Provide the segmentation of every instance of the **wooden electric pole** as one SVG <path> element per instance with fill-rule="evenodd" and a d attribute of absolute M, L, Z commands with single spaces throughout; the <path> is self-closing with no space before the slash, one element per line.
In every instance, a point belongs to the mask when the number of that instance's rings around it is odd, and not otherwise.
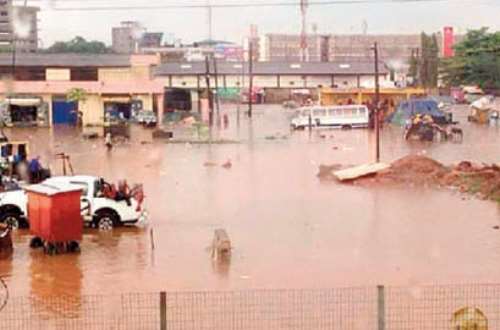
<path fill-rule="evenodd" d="M 207 54 L 205 58 L 206 74 L 205 78 L 206 80 L 206 88 L 208 101 L 209 111 L 209 123 L 210 127 L 213 126 L 213 108 L 212 95 L 210 85 L 210 66 L 209 57 Z"/>
<path fill-rule="evenodd" d="M 375 118 L 376 142 L 376 163 L 380 162 L 380 130 L 379 113 L 380 109 L 379 105 L 380 101 L 380 97 L 379 74 L 379 62 L 378 45 L 376 41 L 373 48 L 374 52 L 375 68 Z"/>
<path fill-rule="evenodd" d="M 215 101 L 216 111 L 217 125 L 219 124 L 220 110 L 219 88 L 218 81 L 218 76 L 217 61 L 214 55 L 213 60 L 214 73 L 215 85 Z"/>
<path fill-rule="evenodd" d="M 249 82 L 248 103 L 248 117 L 251 118 L 252 116 L 252 107 L 253 99 L 252 101 L 253 95 L 253 40 L 250 39 L 249 42 Z"/>

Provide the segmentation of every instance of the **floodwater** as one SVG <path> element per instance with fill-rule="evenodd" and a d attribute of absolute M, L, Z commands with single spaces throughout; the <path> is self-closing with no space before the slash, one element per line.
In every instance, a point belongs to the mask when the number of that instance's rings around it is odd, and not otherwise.
<path fill-rule="evenodd" d="M 367 130 L 342 131 L 338 130 L 290 132 L 288 125 L 291 114 L 277 106 L 258 106 L 251 122 L 242 111 L 239 121 L 235 106 L 226 106 L 230 116 L 229 128 L 213 134 L 240 140 L 241 144 L 205 145 L 151 143 L 151 130 L 134 127 L 131 144 L 118 146 L 107 154 L 102 140 L 82 140 L 74 129 L 19 129 L 7 131 L 11 139 L 30 139 L 32 154 L 38 154 L 57 173 L 61 173 L 60 164 L 53 155 L 63 151 L 69 154 L 76 172 L 103 176 L 111 181 L 125 178 L 131 183 L 140 182 L 144 184 L 151 220 L 147 228 L 119 228 L 108 234 L 89 229 L 85 231 L 81 254 L 50 257 L 28 248 L 30 233 L 22 230 L 15 234 L 15 252 L 10 260 L 0 260 L 0 274 L 6 281 L 12 296 L 34 296 L 105 294 L 127 292 L 184 291 L 279 288 L 322 288 L 343 286 L 390 285 L 411 285 L 437 283 L 496 282 L 500 276 L 500 232 L 491 228 L 500 222 L 499 209 L 495 203 L 462 196 L 456 192 L 413 188 L 368 188 L 320 182 L 316 176 L 319 164 L 357 164 L 373 160 L 374 134 Z M 499 163 L 500 134 L 498 128 L 476 126 L 466 123 L 464 109 L 458 109 L 457 115 L 464 128 L 464 143 L 410 143 L 403 141 L 401 129 L 385 127 L 382 133 L 382 160 L 390 161 L 410 153 L 424 153 L 446 163 L 465 159 Z M 216 228 L 226 228 L 234 248 L 230 264 L 214 264 L 207 249 Z M 232 163 L 232 169 L 204 166 L 205 162 L 222 163 L 229 159 Z M 278 133 L 288 135 L 287 139 L 265 139 Z"/>

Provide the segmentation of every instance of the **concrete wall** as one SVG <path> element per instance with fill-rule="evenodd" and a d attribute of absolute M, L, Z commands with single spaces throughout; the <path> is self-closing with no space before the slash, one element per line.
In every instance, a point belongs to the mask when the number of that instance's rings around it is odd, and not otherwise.
<path fill-rule="evenodd" d="M 351 88 L 353 87 L 357 87 L 358 81 L 357 76 L 335 76 L 334 79 L 334 83 L 339 87 L 347 87 Z"/>
<path fill-rule="evenodd" d="M 329 74 L 325 76 L 307 76 L 306 81 L 307 87 L 313 88 L 317 88 L 318 86 L 327 87 L 331 86 L 332 84 L 332 78 Z"/>
<path fill-rule="evenodd" d="M 45 95 L 42 95 L 43 103 L 44 101 L 47 105 L 48 109 L 48 118 L 47 126 L 52 126 L 52 115 L 53 111 L 52 106 L 52 95 L 47 94 L 43 94 Z"/>
<path fill-rule="evenodd" d="M 269 75 L 264 75 L 260 76 L 256 75 L 253 79 L 253 84 L 254 86 L 263 87 L 272 87 L 274 88 L 278 86 L 278 78 L 277 76 Z M 238 87 L 236 86 L 227 86 L 230 87 Z M 248 78 L 246 84 L 248 85 Z"/>
<path fill-rule="evenodd" d="M 103 125 L 104 110 L 104 106 L 100 96 L 98 95 L 88 95 L 87 101 L 79 103 L 79 108 L 83 115 L 83 125 Z"/>
<path fill-rule="evenodd" d="M 299 88 L 306 87 L 305 85 L 305 81 L 302 76 L 298 75 L 284 75 L 280 76 L 280 87 L 283 88 Z"/>
<path fill-rule="evenodd" d="M 245 87 L 248 83 L 248 81 L 247 77 L 245 77 L 244 81 L 241 76 L 232 75 L 228 75 L 227 77 L 226 75 L 226 87 L 241 87 L 243 84 L 243 80 L 245 83 Z"/>
<path fill-rule="evenodd" d="M 144 110 L 153 110 L 153 95 L 151 94 L 141 94 L 143 95 L 138 95 L 134 96 L 134 98 L 142 101 Z"/>
<path fill-rule="evenodd" d="M 111 82 L 122 81 L 120 82 L 128 81 L 150 79 L 150 68 L 145 66 L 136 66 L 138 67 L 120 68 L 103 68 L 98 70 L 98 80 L 102 82 Z"/>
<path fill-rule="evenodd" d="M 169 86 L 169 80 L 165 81 L 166 85 L 164 86 L 168 87 L 189 88 L 197 88 L 198 82 L 198 80 L 196 76 L 172 76 L 171 81 L 171 86 Z"/>

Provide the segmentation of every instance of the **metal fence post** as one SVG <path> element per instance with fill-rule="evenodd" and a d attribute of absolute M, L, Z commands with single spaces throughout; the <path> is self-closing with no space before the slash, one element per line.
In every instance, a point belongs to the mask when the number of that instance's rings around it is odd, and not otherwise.
<path fill-rule="evenodd" d="M 160 292 L 160 329 L 163 330 L 167 330 L 167 307 L 166 292 Z"/>
<path fill-rule="evenodd" d="M 385 300 L 385 288 L 383 285 L 379 285 L 378 287 L 377 285 L 377 311 L 378 325 L 377 329 L 380 330 L 385 330 Z"/>

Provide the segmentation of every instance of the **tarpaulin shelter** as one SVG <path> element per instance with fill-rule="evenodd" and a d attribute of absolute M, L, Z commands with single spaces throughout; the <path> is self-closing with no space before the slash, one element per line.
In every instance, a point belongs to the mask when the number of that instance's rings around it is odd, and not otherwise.
<path fill-rule="evenodd" d="M 388 121 L 391 123 L 402 126 L 411 118 L 418 114 L 425 115 L 431 115 L 435 123 L 440 124 L 444 124 L 449 123 L 449 116 L 444 112 L 439 109 L 438 104 L 435 100 L 429 99 L 412 99 L 407 101 L 402 101 L 398 106 L 396 110 L 392 115 L 388 117 Z"/>

